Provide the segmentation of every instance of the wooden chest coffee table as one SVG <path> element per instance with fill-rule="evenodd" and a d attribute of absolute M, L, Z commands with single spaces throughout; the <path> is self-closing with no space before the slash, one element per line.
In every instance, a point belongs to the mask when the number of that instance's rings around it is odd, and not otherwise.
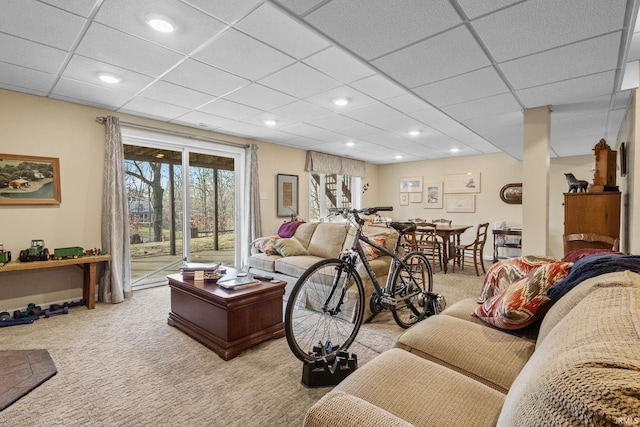
<path fill-rule="evenodd" d="M 171 312 L 169 313 L 168 324 L 176 327 L 191 337 L 210 348 L 225 360 L 233 359 L 244 350 L 257 344 L 273 338 L 279 338 L 285 336 L 283 320 L 283 298 L 286 282 L 281 281 L 276 283 L 264 281 L 259 285 L 237 290 L 228 290 L 208 281 L 183 279 L 181 273 L 167 276 L 171 290 Z M 228 268 L 226 278 L 237 274 L 234 269 Z"/>

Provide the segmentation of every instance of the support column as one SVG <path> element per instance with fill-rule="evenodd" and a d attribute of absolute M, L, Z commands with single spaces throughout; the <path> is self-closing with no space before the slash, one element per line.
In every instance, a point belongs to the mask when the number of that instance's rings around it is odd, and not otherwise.
<path fill-rule="evenodd" d="M 523 111 L 524 132 L 523 139 L 523 161 L 522 168 L 523 188 L 522 255 L 546 255 L 548 246 L 549 218 L 550 130 L 551 111 L 549 106 L 545 106 Z"/>

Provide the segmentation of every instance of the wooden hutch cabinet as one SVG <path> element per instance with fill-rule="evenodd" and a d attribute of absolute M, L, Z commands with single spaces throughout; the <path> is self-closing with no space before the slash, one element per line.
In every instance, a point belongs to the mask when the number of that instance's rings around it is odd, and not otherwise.
<path fill-rule="evenodd" d="M 618 191 L 606 191 L 603 192 L 564 193 L 564 234 L 593 233 L 619 238 L 620 234 L 620 225 L 621 193 Z M 565 254 L 570 251 L 587 247 L 598 247 L 596 243 L 592 243 L 575 241 L 568 243 Z"/>

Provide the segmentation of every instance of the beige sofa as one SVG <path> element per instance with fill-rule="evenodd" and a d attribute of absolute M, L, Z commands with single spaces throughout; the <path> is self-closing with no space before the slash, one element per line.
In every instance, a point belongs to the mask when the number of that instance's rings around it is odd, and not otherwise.
<path fill-rule="evenodd" d="M 283 256 L 277 253 L 267 253 L 259 251 L 260 245 L 252 244 L 251 250 L 252 252 L 248 260 L 249 272 L 265 276 L 271 276 L 287 282 L 285 290 L 285 300 L 297 280 L 311 265 L 323 259 L 337 257 L 342 250 L 351 247 L 353 239 L 353 228 L 346 229 L 345 224 L 339 223 L 303 223 L 297 227 L 293 236 L 309 254 L 305 255 Z M 366 225 L 363 230 L 369 236 L 385 236 L 385 247 L 391 250 L 394 246 L 397 234 L 393 229 L 385 226 L 371 225 Z M 369 261 L 380 284 L 384 285 L 389 269 L 391 259 L 386 254 Z M 362 278 L 367 300 L 373 289 L 371 282 L 362 265 L 358 270 Z M 368 304 L 366 304 L 365 317 L 368 313 Z"/>
<path fill-rule="evenodd" d="M 309 409 L 304 421 L 305 426 L 554 426 L 593 425 L 630 426 L 640 423 L 640 275 L 628 271 L 600 275 L 583 281 L 553 305 L 531 337 L 515 332 L 506 332 L 487 325 L 472 314 L 477 304 L 474 299 L 463 300 L 407 330 L 397 341 L 396 347 L 383 353 L 359 368 Z"/>

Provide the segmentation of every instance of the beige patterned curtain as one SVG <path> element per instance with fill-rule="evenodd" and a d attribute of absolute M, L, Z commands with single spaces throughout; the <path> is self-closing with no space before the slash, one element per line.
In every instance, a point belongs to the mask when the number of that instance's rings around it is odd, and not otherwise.
<path fill-rule="evenodd" d="M 261 222 L 260 199 L 259 179 L 258 160 L 257 152 L 258 148 L 257 144 L 251 144 L 248 148 L 250 155 L 248 156 L 250 163 L 248 168 L 249 172 L 249 182 L 250 194 L 249 207 L 250 213 L 249 217 L 250 223 L 250 242 L 262 236 Z"/>
<path fill-rule="evenodd" d="M 310 172 L 310 171 L 328 174 L 332 174 L 347 175 L 353 177 L 364 177 L 366 172 L 365 162 L 333 155 L 312 151 L 307 151 L 305 171 Z"/>
<path fill-rule="evenodd" d="M 100 283 L 98 300 L 104 302 L 119 303 L 131 295 L 131 281 L 127 198 L 125 186 L 124 158 L 120 123 L 118 117 L 108 116 L 97 120 L 105 124 L 106 134 L 103 193 L 102 198 L 102 225 L 101 229 L 102 247 L 105 252 L 111 255 L 111 260 Z"/>

